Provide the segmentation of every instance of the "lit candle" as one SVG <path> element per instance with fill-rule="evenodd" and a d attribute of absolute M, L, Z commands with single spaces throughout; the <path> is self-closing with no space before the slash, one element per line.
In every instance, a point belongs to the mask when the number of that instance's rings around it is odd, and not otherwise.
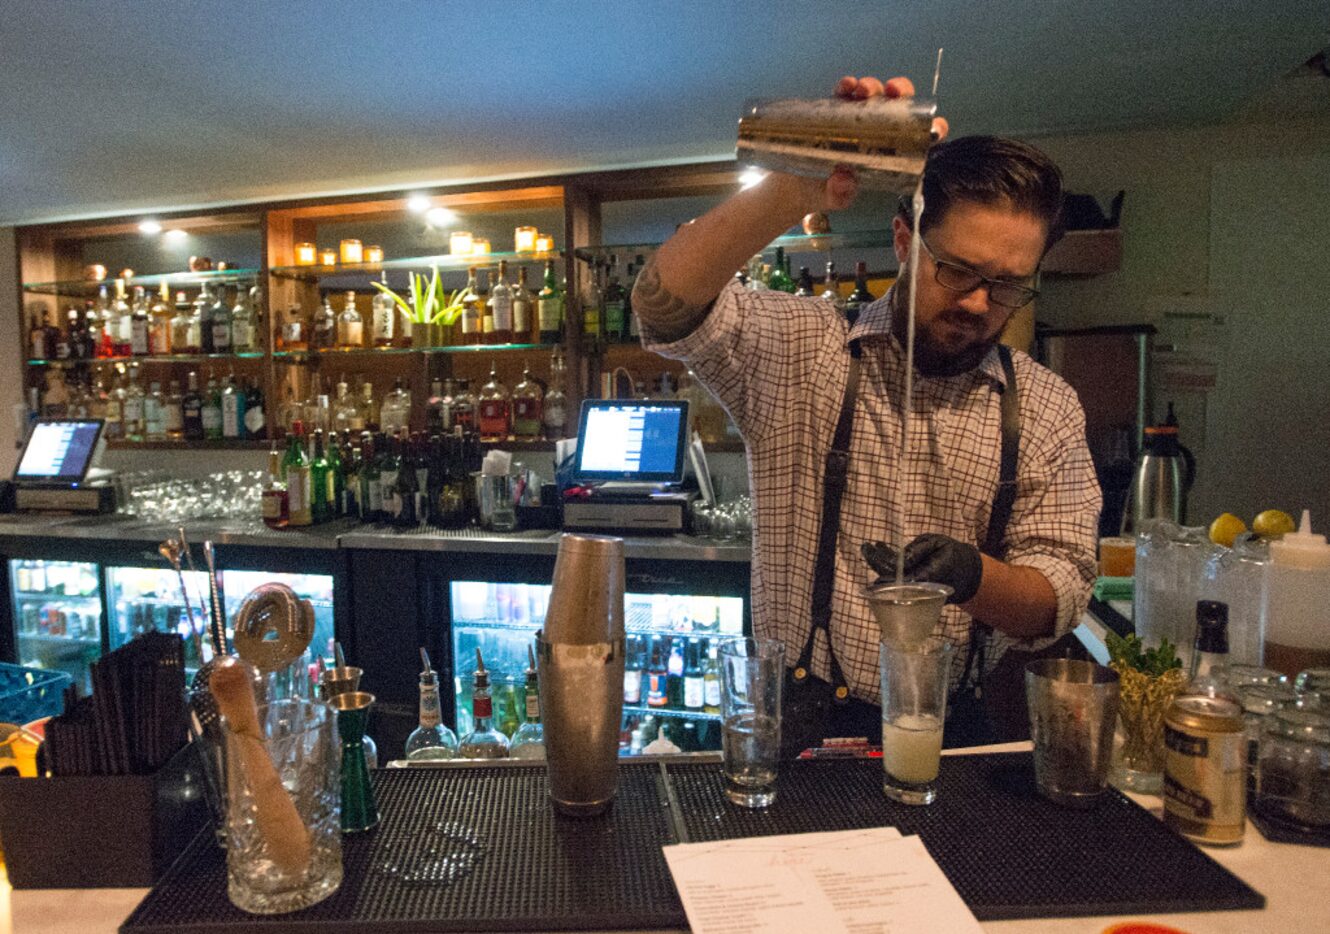
<path fill-rule="evenodd" d="M 361 241 L 357 239 L 342 239 L 339 244 L 340 258 L 341 262 L 345 264 L 360 264 L 363 260 L 363 250 Z"/>
<path fill-rule="evenodd" d="M 337 263 L 337 251 L 329 248 L 320 249 L 320 264 L 324 266 L 335 266 Z"/>
<path fill-rule="evenodd" d="M 294 249 L 295 265 L 314 265 L 316 262 L 316 246 L 312 243 L 305 242 L 295 243 Z"/>
<path fill-rule="evenodd" d="M 536 251 L 539 253 L 547 253 L 553 251 L 554 247 L 554 240 L 552 235 L 540 234 L 536 240 Z"/>
<path fill-rule="evenodd" d="M 471 232 L 467 231 L 453 231 L 450 236 L 450 253 L 457 256 L 469 255 L 472 253 L 473 245 L 473 240 Z"/>
<path fill-rule="evenodd" d="M 133 278 L 135 274 L 134 270 L 131 268 L 125 268 L 120 271 L 119 276 L 121 279 L 128 280 Z"/>
<path fill-rule="evenodd" d="M 486 238 L 474 238 L 472 242 L 472 255 L 485 255 L 491 253 L 491 246 L 490 241 Z"/>
<path fill-rule="evenodd" d="M 365 257 L 364 262 L 374 264 L 382 263 L 384 258 L 384 253 L 382 248 L 377 245 L 371 245 L 365 248 Z"/>
<path fill-rule="evenodd" d="M 515 251 L 520 253 L 523 252 L 530 252 L 535 251 L 538 232 L 537 228 L 532 226 L 520 226 L 515 229 Z"/>

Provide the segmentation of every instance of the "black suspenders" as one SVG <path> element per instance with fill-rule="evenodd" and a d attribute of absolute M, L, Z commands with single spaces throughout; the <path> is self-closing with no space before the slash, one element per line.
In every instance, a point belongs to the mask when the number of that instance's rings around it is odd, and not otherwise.
<path fill-rule="evenodd" d="M 822 510 L 811 603 L 811 627 L 805 644 L 791 674 L 796 684 L 808 678 L 817 633 L 821 631 L 826 636 L 833 698 L 841 704 L 849 700 L 849 690 L 830 638 L 831 605 L 834 582 L 834 565 L 842 498 L 847 485 L 849 450 L 854 407 L 860 376 L 861 348 L 858 339 L 850 342 L 851 357 L 846 387 L 831 446 L 826 458 Z M 1021 423 L 1015 374 L 1010 348 L 998 344 L 997 349 L 1007 383 L 1001 397 L 1001 445 L 999 482 L 991 512 L 983 552 L 999 559 L 1002 555 L 1002 543 L 1014 504 Z M 972 620 L 970 642 L 960 689 L 967 689 L 972 678 L 976 692 L 983 667 L 987 626 Z"/>

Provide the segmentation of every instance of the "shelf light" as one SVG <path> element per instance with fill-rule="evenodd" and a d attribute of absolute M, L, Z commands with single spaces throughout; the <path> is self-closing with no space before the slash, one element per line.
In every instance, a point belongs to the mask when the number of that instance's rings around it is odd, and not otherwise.
<path fill-rule="evenodd" d="M 339 245 L 340 261 L 345 264 L 358 264 L 362 262 L 364 254 L 362 242 L 358 239 L 342 239 Z"/>
<path fill-rule="evenodd" d="M 457 220 L 457 214 L 446 207 L 433 207 L 428 209 L 425 213 L 426 222 L 432 227 L 439 228 L 445 227 L 453 223 Z"/>
<path fill-rule="evenodd" d="M 539 253 L 548 253 L 554 251 L 554 239 L 552 235 L 544 234 L 538 234 L 536 241 L 536 251 Z"/>
<path fill-rule="evenodd" d="M 145 220 L 138 225 L 139 231 L 143 234 L 149 236 L 157 235 L 163 231 L 160 223 L 154 220 Z"/>
<path fill-rule="evenodd" d="M 536 248 L 536 242 L 538 235 L 538 228 L 531 226 L 520 226 L 515 229 L 514 239 L 515 241 L 515 252 L 521 253 L 526 252 L 533 252 Z"/>
<path fill-rule="evenodd" d="M 167 241 L 178 242 L 183 241 L 188 235 L 186 231 L 178 228 L 172 228 L 164 232 L 163 236 Z"/>
<path fill-rule="evenodd" d="M 426 195 L 417 193 L 408 197 L 406 204 L 407 210 L 412 213 L 421 214 L 425 213 L 431 209 L 431 199 Z"/>
<path fill-rule="evenodd" d="M 450 254 L 459 256 L 470 255 L 473 250 L 473 238 L 470 231 L 455 231 L 450 234 L 449 247 Z"/>
<path fill-rule="evenodd" d="M 308 242 L 299 242 L 294 245 L 294 261 L 295 265 L 315 265 L 317 258 L 317 250 L 315 244 Z"/>
<path fill-rule="evenodd" d="M 766 177 L 766 173 L 757 169 L 748 169 L 741 174 L 738 179 L 743 189 L 751 187 L 761 181 Z"/>
<path fill-rule="evenodd" d="M 338 254 L 336 250 L 329 248 L 323 248 L 319 250 L 320 264 L 324 266 L 333 266 L 337 265 Z"/>
<path fill-rule="evenodd" d="M 473 255 L 488 255 L 491 251 L 491 246 L 490 241 L 486 238 L 474 238 L 472 241 L 472 249 L 471 251 Z"/>
<path fill-rule="evenodd" d="M 378 264 L 383 262 L 384 258 L 384 252 L 381 246 L 375 245 L 371 245 L 364 248 L 364 262 L 372 264 Z"/>

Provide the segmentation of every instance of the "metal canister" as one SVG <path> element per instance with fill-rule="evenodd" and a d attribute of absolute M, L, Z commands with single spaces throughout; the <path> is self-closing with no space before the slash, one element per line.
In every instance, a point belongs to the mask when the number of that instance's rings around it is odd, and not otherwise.
<path fill-rule="evenodd" d="M 1197 843 L 1212 845 L 1231 845 L 1240 842 L 1244 833 L 1246 792 L 1245 770 L 1246 758 L 1244 727 L 1241 706 L 1231 698 L 1201 694 L 1184 694 L 1173 701 L 1164 719 L 1165 757 L 1163 783 L 1164 821 L 1172 828 Z"/>

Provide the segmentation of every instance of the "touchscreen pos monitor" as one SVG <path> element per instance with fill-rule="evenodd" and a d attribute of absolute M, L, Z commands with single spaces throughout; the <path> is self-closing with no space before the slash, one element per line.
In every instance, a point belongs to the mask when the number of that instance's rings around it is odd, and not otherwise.
<path fill-rule="evenodd" d="M 15 484 L 25 485 L 76 486 L 83 483 L 99 451 L 104 423 L 101 419 L 77 419 L 39 418 L 34 422 L 17 464 L 13 477 Z"/>
<path fill-rule="evenodd" d="M 658 484 L 676 484 L 682 482 L 687 448 L 688 406 L 687 401 L 585 400 L 582 407 L 574 464 L 574 478 L 580 482 L 598 482 Z"/>

